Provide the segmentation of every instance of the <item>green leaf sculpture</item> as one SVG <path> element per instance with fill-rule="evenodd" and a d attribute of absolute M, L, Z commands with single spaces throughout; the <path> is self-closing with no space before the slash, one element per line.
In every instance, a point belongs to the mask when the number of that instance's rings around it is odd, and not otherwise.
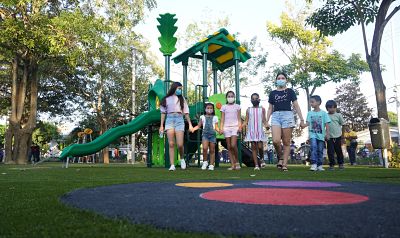
<path fill-rule="evenodd" d="M 173 25 L 178 21 L 174 18 L 176 14 L 165 13 L 167 14 L 160 14 L 160 17 L 158 18 L 157 19 L 160 24 L 157 27 L 162 36 L 158 38 L 159 41 L 161 46 L 160 50 L 163 54 L 165 56 L 169 55 L 169 56 L 173 54 L 176 50 L 175 46 L 177 41 L 177 38 L 173 36 L 177 30 L 179 28 Z"/>

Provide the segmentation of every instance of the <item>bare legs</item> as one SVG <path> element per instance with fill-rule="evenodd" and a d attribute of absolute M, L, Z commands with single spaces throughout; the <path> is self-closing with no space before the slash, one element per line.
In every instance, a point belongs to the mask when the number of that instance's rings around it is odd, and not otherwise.
<path fill-rule="evenodd" d="M 293 128 L 282 128 L 279 126 L 272 126 L 272 132 L 273 144 L 279 160 L 277 164 L 286 167 L 287 165 L 288 159 L 290 152 L 290 143 L 292 138 L 292 134 Z M 281 142 L 282 140 L 283 148 L 283 152 L 282 154 L 282 149 Z"/>
<path fill-rule="evenodd" d="M 210 165 L 214 165 L 215 161 L 215 143 L 213 143 L 208 141 L 204 141 L 202 142 L 203 152 L 203 161 L 207 161 L 208 151 L 209 148 L 210 158 Z"/>
<path fill-rule="evenodd" d="M 238 164 L 238 155 L 237 140 L 237 136 L 230 136 L 232 137 L 227 137 L 226 139 L 228 150 L 229 157 L 231 162 L 232 168 L 235 168 L 236 164 Z"/>
<path fill-rule="evenodd" d="M 169 129 L 167 130 L 167 134 L 169 145 L 169 150 L 170 164 L 173 165 L 174 165 L 175 153 L 175 144 L 176 143 L 180 155 L 180 159 L 184 159 L 184 148 L 183 144 L 184 136 L 184 132 L 182 131 L 176 131 L 173 129 Z M 176 142 L 175 142 L 175 138 L 176 138 Z"/>
<path fill-rule="evenodd" d="M 251 142 L 252 155 L 255 166 L 260 166 L 259 159 L 258 161 L 257 154 L 259 153 L 262 160 L 263 160 L 264 155 L 263 150 L 263 142 Z"/>

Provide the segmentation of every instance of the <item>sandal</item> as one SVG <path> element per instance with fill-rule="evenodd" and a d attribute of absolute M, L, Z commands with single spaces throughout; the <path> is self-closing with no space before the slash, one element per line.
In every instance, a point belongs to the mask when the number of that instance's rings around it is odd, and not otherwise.
<path fill-rule="evenodd" d="M 288 172 L 288 170 L 287 165 L 282 165 L 281 169 L 283 173 L 284 172 Z"/>
<path fill-rule="evenodd" d="M 284 160 L 282 159 L 278 159 L 278 163 L 277 166 L 276 164 L 277 169 L 282 169 L 283 168 L 283 164 L 280 164 L 279 162 Z"/>

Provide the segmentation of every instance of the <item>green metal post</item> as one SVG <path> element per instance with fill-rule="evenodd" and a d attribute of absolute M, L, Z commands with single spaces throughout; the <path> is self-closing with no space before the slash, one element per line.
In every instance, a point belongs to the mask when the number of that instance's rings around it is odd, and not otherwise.
<path fill-rule="evenodd" d="M 187 79 L 188 69 L 188 63 L 187 61 L 183 61 L 182 63 L 183 69 L 183 94 L 186 99 L 187 99 L 187 91 L 188 93 L 187 84 L 188 77 Z"/>
<path fill-rule="evenodd" d="M 207 84 L 208 86 L 207 79 L 207 61 L 208 47 L 205 47 L 205 49 L 203 49 L 203 81 L 203 102 L 205 103 L 207 100 L 208 99 L 207 94 Z"/>
<path fill-rule="evenodd" d="M 172 56 L 168 55 L 165 55 L 165 78 L 166 86 L 164 91 L 166 95 L 168 91 L 170 86 L 170 57 Z"/>
<path fill-rule="evenodd" d="M 240 70 L 239 67 L 239 56 L 237 51 L 234 52 L 235 68 L 235 83 L 236 103 L 240 105 L 240 81 L 239 74 Z"/>
<path fill-rule="evenodd" d="M 170 55 L 165 55 L 165 88 L 164 90 L 166 96 L 170 86 Z M 170 167 L 169 148 L 168 136 L 163 136 L 165 137 L 165 145 L 164 149 L 165 153 L 164 159 L 165 157 L 165 168 L 169 168 Z"/>
<path fill-rule="evenodd" d="M 153 135 L 152 130 L 152 126 L 148 126 L 148 136 L 147 147 L 148 145 L 147 154 L 147 167 L 150 168 L 152 167 L 152 149 L 153 151 L 152 144 L 153 142 L 152 137 Z"/>
<path fill-rule="evenodd" d="M 218 88 L 217 79 L 217 68 L 214 67 L 214 62 L 213 64 L 213 90 L 214 94 L 217 94 L 218 93 L 218 89 L 217 86 Z"/>
<path fill-rule="evenodd" d="M 235 83 L 236 103 L 240 105 L 240 89 L 239 66 L 239 53 L 235 50 L 234 54 L 235 66 Z M 238 159 L 241 166 L 242 163 L 242 149 L 241 136 L 241 132 L 240 135 L 239 134 L 237 142 L 238 150 Z"/>

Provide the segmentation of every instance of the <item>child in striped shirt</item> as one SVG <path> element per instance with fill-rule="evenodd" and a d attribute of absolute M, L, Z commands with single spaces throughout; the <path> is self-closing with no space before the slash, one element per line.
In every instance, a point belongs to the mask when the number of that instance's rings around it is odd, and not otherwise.
<path fill-rule="evenodd" d="M 264 132 L 263 127 L 267 127 L 266 112 L 265 108 L 259 106 L 260 102 L 259 96 L 256 92 L 251 95 L 251 101 L 254 107 L 249 107 L 246 112 L 246 118 L 244 123 L 244 127 L 247 127 L 247 131 L 245 141 L 251 142 L 252 155 L 254 162 L 255 166 L 254 170 L 260 170 L 260 166 L 265 167 L 266 165 L 263 159 L 264 157 L 263 146 L 263 142 L 267 141 L 267 137 Z M 258 152 L 260 155 L 261 160 L 259 161 L 257 157 Z"/>

